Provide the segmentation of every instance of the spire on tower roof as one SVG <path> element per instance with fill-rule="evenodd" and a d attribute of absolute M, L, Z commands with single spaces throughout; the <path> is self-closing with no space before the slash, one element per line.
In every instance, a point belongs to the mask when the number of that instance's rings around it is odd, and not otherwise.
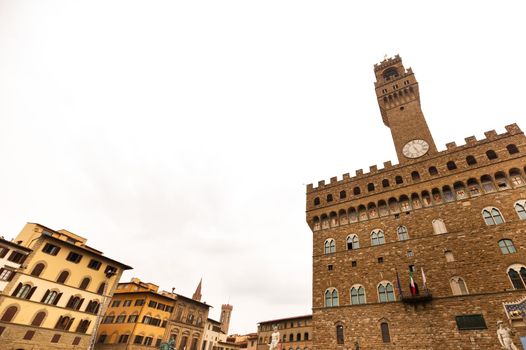
<path fill-rule="evenodd" d="M 202 278 L 201 278 L 199 283 L 192 297 L 192 299 L 197 301 L 201 301 L 201 297 L 202 297 L 201 293 L 202 285 Z"/>

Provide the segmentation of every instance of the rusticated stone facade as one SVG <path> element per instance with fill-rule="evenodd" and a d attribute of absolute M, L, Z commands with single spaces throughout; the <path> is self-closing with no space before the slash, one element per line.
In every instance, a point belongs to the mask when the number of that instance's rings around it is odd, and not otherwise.
<path fill-rule="evenodd" d="M 489 130 L 482 141 L 467 136 L 465 145 L 447 144 L 444 151 L 437 151 L 420 108 L 418 85 L 411 69 L 404 68 L 399 56 L 375 66 L 377 94 L 384 123 L 391 129 L 400 164 L 384 163 L 383 168 L 371 166 L 368 174 L 359 169 L 354 177 L 344 174 L 342 179 L 332 178 L 328 184 L 321 180 L 317 187 L 307 185 L 307 221 L 313 232 L 313 349 L 402 349 L 500 349 L 496 334 L 496 321 L 502 320 L 516 329 L 515 345 L 520 346 L 519 337 L 526 335 L 526 328 L 519 311 L 507 312 L 503 304 L 526 298 L 526 181 L 526 139 L 517 124 L 506 126 L 504 134 Z M 410 269 L 419 288 L 418 295 L 410 292 Z M 424 140 L 428 147 L 423 149 L 412 148 L 411 140 Z"/>

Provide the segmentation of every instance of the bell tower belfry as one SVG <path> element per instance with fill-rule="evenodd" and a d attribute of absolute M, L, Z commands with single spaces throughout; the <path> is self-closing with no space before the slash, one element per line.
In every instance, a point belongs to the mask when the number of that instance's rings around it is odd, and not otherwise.
<path fill-rule="evenodd" d="M 374 64 L 374 71 L 376 76 L 375 89 L 383 121 L 386 126 L 390 128 L 400 165 L 401 164 L 413 159 L 436 154 L 437 149 L 421 109 L 418 83 L 411 68 L 405 69 L 401 57 L 397 55 L 393 58 L 387 58 L 378 64 Z"/>

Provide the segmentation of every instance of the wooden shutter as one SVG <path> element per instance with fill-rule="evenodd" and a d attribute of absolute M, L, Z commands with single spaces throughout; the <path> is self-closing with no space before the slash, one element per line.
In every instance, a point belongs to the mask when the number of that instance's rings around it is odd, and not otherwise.
<path fill-rule="evenodd" d="M 45 301 L 48 296 L 50 292 L 49 288 L 45 293 L 42 299 L 41 300 L 42 303 Z"/>
<path fill-rule="evenodd" d="M 73 303 L 73 301 L 75 297 L 73 296 L 72 295 L 66 305 L 66 308 L 71 308 L 71 307 Z"/>
<path fill-rule="evenodd" d="M 83 303 L 85 299 L 81 299 L 78 304 L 76 308 L 76 310 L 79 310 Z"/>
<path fill-rule="evenodd" d="M 65 330 L 69 330 L 71 326 L 72 325 L 75 318 L 71 318 L 67 324 Z"/>
<path fill-rule="evenodd" d="M 19 292 L 22 287 L 22 283 L 19 283 L 12 294 L 12 296 L 17 296 L 15 295 Z"/>
<path fill-rule="evenodd" d="M 37 288 L 35 285 L 30 291 L 26 297 L 26 299 L 28 299 L 29 300 Z"/>
<path fill-rule="evenodd" d="M 64 293 L 59 293 L 55 299 L 55 302 L 54 300 L 53 305 L 57 305 L 58 302 L 63 294 Z"/>

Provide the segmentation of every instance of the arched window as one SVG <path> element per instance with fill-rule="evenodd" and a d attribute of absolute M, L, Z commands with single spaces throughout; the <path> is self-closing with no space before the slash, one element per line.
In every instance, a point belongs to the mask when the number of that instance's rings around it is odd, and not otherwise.
<path fill-rule="evenodd" d="M 67 271 L 62 271 L 58 277 L 57 279 L 57 283 L 59 283 L 64 284 L 68 278 L 69 276 L 69 272 Z"/>
<path fill-rule="evenodd" d="M 508 275 L 512 284 L 515 290 L 516 289 L 525 289 L 526 275 L 526 268 L 525 266 L 516 264 L 511 266 L 508 269 Z"/>
<path fill-rule="evenodd" d="M 487 175 L 483 175 L 481 178 L 481 182 L 483 190 L 487 193 L 492 192 L 493 192 L 496 190 L 492 179 L 491 176 Z"/>
<path fill-rule="evenodd" d="M 35 265 L 31 273 L 32 277 L 33 276 L 39 277 L 40 275 L 43 271 L 45 267 L 46 266 L 42 263 L 39 263 Z"/>
<path fill-rule="evenodd" d="M 316 215 L 313 219 L 313 231 L 316 231 L 321 229 L 320 220 Z"/>
<path fill-rule="evenodd" d="M 449 170 L 453 170 L 457 169 L 457 167 L 454 161 L 451 161 L 447 162 L 447 169 Z"/>
<path fill-rule="evenodd" d="M 398 76 L 398 72 L 396 68 L 392 67 L 390 67 L 384 71 L 382 75 L 384 79 L 385 80 L 387 81 L 394 77 L 396 77 Z"/>
<path fill-rule="evenodd" d="M 91 280 L 89 277 L 85 277 L 82 281 L 79 286 L 79 289 L 85 290 L 88 286 Z"/>
<path fill-rule="evenodd" d="M 420 179 L 420 175 L 418 171 L 413 171 L 411 174 L 412 180 L 415 181 L 419 181 Z"/>
<path fill-rule="evenodd" d="M 368 220 L 368 217 L 366 207 L 364 205 L 360 205 L 358 208 L 358 216 L 360 221 L 364 221 Z"/>
<path fill-rule="evenodd" d="M 46 314 L 44 311 L 40 311 L 35 315 L 31 324 L 31 326 L 35 326 L 39 327 L 42 323 L 46 316 Z"/>
<path fill-rule="evenodd" d="M 428 169 L 430 175 L 434 176 L 437 175 L 438 175 L 438 171 L 436 167 L 432 166 Z"/>
<path fill-rule="evenodd" d="M 402 195 L 399 199 L 400 207 L 403 212 L 406 212 L 411 210 L 410 202 L 409 199 L 406 195 Z"/>
<path fill-rule="evenodd" d="M 374 204 L 373 202 L 369 203 L 367 208 L 368 212 L 369 218 L 374 218 L 378 217 L 378 213 L 375 202 Z"/>
<path fill-rule="evenodd" d="M 327 254 L 335 253 L 335 240 L 331 238 L 325 241 L 324 248 L 324 253 Z"/>
<path fill-rule="evenodd" d="M 498 157 L 495 151 L 493 150 L 488 150 L 486 153 L 488 159 L 491 160 L 497 159 Z"/>
<path fill-rule="evenodd" d="M 321 217 L 321 227 L 322 229 L 326 229 L 330 227 L 329 223 L 329 219 L 327 215 L 326 214 L 322 214 Z"/>
<path fill-rule="evenodd" d="M 382 230 L 378 229 L 377 230 L 373 230 L 371 233 L 371 245 L 373 246 L 380 245 L 385 243 L 385 238 L 384 233 Z"/>
<path fill-rule="evenodd" d="M 445 224 L 443 220 L 439 218 L 432 221 L 433 230 L 435 234 L 440 234 L 447 233 L 447 230 Z"/>
<path fill-rule="evenodd" d="M 378 203 L 378 208 L 379 216 L 385 216 L 389 215 L 389 210 L 385 201 L 384 200 L 380 200 Z"/>
<path fill-rule="evenodd" d="M 359 187 L 354 187 L 353 190 L 353 194 L 355 195 L 359 195 L 361 191 Z"/>
<path fill-rule="evenodd" d="M 304 339 L 305 341 L 309 340 L 309 334 L 310 333 L 306 332 L 304 334 Z"/>
<path fill-rule="evenodd" d="M 398 204 L 398 202 L 396 198 L 391 197 L 388 201 L 388 203 L 389 209 L 391 214 L 396 214 L 400 212 L 400 208 Z"/>
<path fill-rule="evenodd" d="M 365 290 L 363 286 L 360 285 L 356 285 L 351 288 L 351 304 L 356 305 L 360 304 L 364 304 L 366 303 L 365 294 Z"/>
<path fill-rule="evenodd" d="M 452 291 L 453 295 L 464 295 L 468 294 L 468 292 L 464 279 L 460 277 L 454 277 L 450 279 L 450 284 Z"/>
<path fill-rule="evenodd" d="M 36 287 L 33 287 L 29 284 L 25 284 L 19 283 L 15 289 L 12 295 L 15 297 L 23 299 L 30 299 L 32 295 L 36 289 Z"/>
<path fill-rule="evenodd" d="M 332 288 L 333 289 L 327 289 L 325 293 L 325 306 L 327 307 L 331 307 L 338 306 L 339 304 L 338 293 L 336 289 Z"/>
<path fill-rule="evenodd" d="M 320 203 L 320 199 L 321 198 L 317 197 L 315 198 L 314 199 L 314 205 L 319 205 Z"/>
<path fill-rule="evenodd" d="M 498 243 L 499 247 L 502 253 L 502 254 L 506 255 L 509 254 L 516 253 L 516 248 L 515 248 L 513 243 L 512 240 L 508 239 L 502 239 L 498 241 Z"/>
<path fill-rule="evenodd" d="M 105 292 L 106 285 L 103 281 L 103 283 L 101 283 L 97 291 L 97 294 L 103 295 L 104 291 Z"/>
<path fill-rule="evenodd" d="M 446 261 L 447 262 L 451 262 L 455 261 L 455 259 L 453 253 L 450 251 L 448 250 L 444 252 L 445 257 Z"/>
<path fill-rule="evenodd" d="M 358 249 L 359 247 L 359 239 L 357 235 L 355 234 L 353 234 L 348 236 L 346 241 L 348 250 Z"/>
<path fill-rule="evenodd" d="M 504 172 L 500 171 L 495 174 L 495 183 L 497 184 L 497 188 L 500 190 L 504 190 L 510 188 L 506 175 Z"/>
<path fill-rule="evenodd" d="M 422 206 L 421 201 L 418 194 L 416 193 L 412 193 L 411 197 L 411 201 L 413 209 L 420 209 Z"/>
<path fill-rule="evenodd" d="M 301 341 L 301 334 L 299 333 L 297 333 L 296 337 L 296 341 Z"/>
<path fill-rule="evenodd" d="M 5 322 L 11 322 L 14 317 L 18 311 L 18 308 L 15 306 L 9 306 L 5 311 L 0 321 Z"/>
<path fill-rule="evenodd" d="M 340 209 L 338 214 L 339 218 L 339 224 L 342 225 L 348 224 L 348 222 L 349 222 L 347 213 L 344 209 Z"/>
<path fill-rule="evenodd" d="M 384 187 L 385 188 L 390 186 L 389 181 L 388 179 L 383 179 L 382 182 L 382 187 Z"/>
<path fill-rule="evenodd" d="M 520 200 L 516 202 L 514 207 L 518 215 L 521 220 L 526 220 L 526 200 Z"/>
<path fill-rule="evenodd" d="M 375 185 L 372 183 L 368 183 L 367 188 L 369 192 L 371 192 L 375 190 Z"/>
<path fill-rule="evenodd" d="M 409 239 L 408 231 L 406 227 L 404 226 L 399 226 L 397 229 L 398 238 L 401 242 L 402 241 Z"/>
<path fill-rule="evenodd" d="M 457 199 L 457 200 L 462 199 L 468 198 L 468 194 L 467 194 L 465 186 L 463 182 L 459 181 L 454 183 L 454 192 Z"/>
<path fill-rule="evenodd" d="M 41 302 L 45 304 L 56 305 L 62 295 L 62 293 L 59 293 L 56 291 L 47 290 L 42 299 Z"/>
<path fill-rule="evenodd" d="M 432 204 L 431 197 L 428 191 L 423 191 L 421 194 L 422 201 L 424 206 L 426 207 L 431 205 Z"/>
<path fill-rule="evenodd" d="M 487 226 L 494 225 L 503 224 L 504 222 L 502 215 L 498 209 L 494 207 L 488 207 L 483 209 L 482 214 L 483 217 L 485 222 Z"/>
<path fill-rule="evenodd" d="M 378 286 L 378 292 L 379 302 L 386 302 L 395 301 L 394 290 L 392 284 L 389 282 L 381 282 Z"/>
<path fill-rule="evenodd" d="M 344 330 L 343 325 L 339 324 L 337 325 L 336 326 L 336 332 L 337 344 L 344 344 Z"/>
<path fill-rule="evenodd" d="M 294 338 L 293 334 L 290 334 L 289 337 L 289 342 L 291 342 L 295 339 Z"/>
<path fill-rule="evenodd" d="M 380 325 L 381 333 L 382 337 L 382 341 L 385 343 L 389 343 L 390 341 L 390 339 L 389 326 L 387 322 L 382 322 Z"/>
<path fill-rule="evenodd" d="M 397 175 L 395 178 L 395 183 L 398 184 L 402 184 L 403 182 L 403 178 L 401 176 Z"/>
<path fill-rule="evenodd" d="M 469 165 L 473 165 L 477 164 L 477 162 L 474 156 L 471 155 L 466 157 L 466 163 Z"/>
<path fill-rule="evenodd" d="M 512 144 L 510 144 L 506 146 L 507 149 L 510 155 L 518 153 L 519 151 L 516 145 Z"/>
<path fill-rule="evenodd" d="M 342 190 L 341 192 L 340 190 L 340 199 L 345 199 L 346 197 L 346 191 Z"/>
<path fill-rule="evenodd" d="M 330 212 L 329 216 L 330 218 L 330 225 L 331 227 L 335 227 L 338 226 L 338 221 L 336 212 L 332 211 L 334 212 Z"/>
<path fill-rule="evenodd" d="M 450 202 L 455 200 L 453 193 L 448 185 L 444 185 L 446 186 L 443 186 L 442 191 L 443 197 L 445 202 Z"/>
<path fill-rule="evenodd" d="M 327 203 L 328 202 L 332 202 L 333 201 L 333 197 L 332 194 L 328 194 L 326 198 Z"/>
<path fill-rule="evenodd" d="M 509 171 L 510 179 L 511 183 L 513 187 L 518 187 L 524 185 L 524 180 L 519 169 L 515 168 L 514 168 Z"/>
<path fill-rule="evenodd" d="M 467 185 L 468 189 L 471 196 L 477 196 L 481 194 L 481 191 L 480 186 L 478 182 L 475 178 L 470 178 L 469 180 L 468 178 Z"/>
<path fill-rule="evenodd" d="M 96 314 L 98 313 L 100 307 L 100 303 L 96 300 L 91 300 L 88 304 L 85 311 L 89 313 Z M 136 321 L 132 321 L 132 319 L 136 319 L 137 317 L 133 318 L 134 315 L 130 315 L 128 319 L 128 323 L 133 323 Z"/>
<path fill-rule="evenodd" d="M 442 203 L 442 195 L 439 189 L 437 188 L 433 188 L 432 191 L 432 195 L 433 201 L 435 204 L 439 204 Z"/>
<path fill-rule="evenodd" d="M 349 220 L 352 224 L 353 223 L 358 221 L 358 216 L 355 208 L 352 207 L 348 209 Z"/>

